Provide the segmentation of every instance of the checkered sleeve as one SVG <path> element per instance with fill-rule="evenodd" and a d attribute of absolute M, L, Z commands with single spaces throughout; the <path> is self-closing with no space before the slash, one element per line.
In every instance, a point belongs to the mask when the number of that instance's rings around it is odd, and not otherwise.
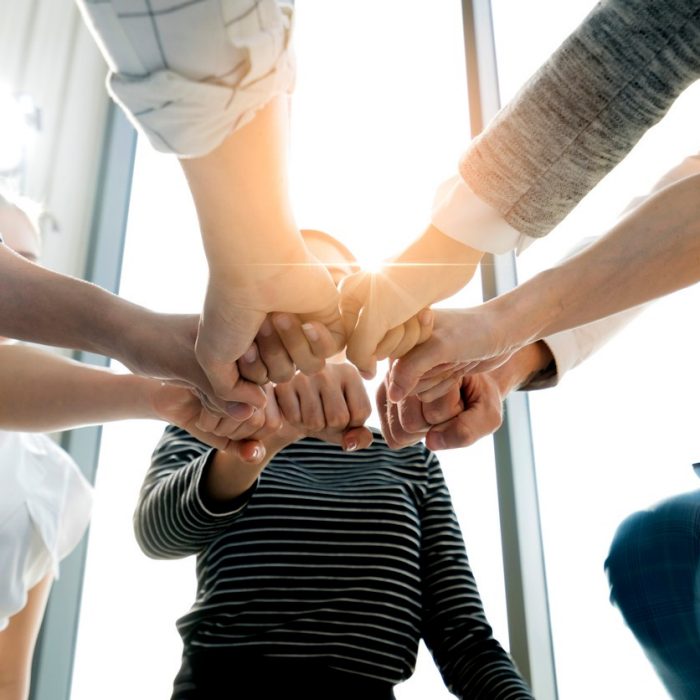
<path fill-rule="evenodd" d="M 271 0 L 78 0 L 83 15 L 109 66 L 107 89 L 137 128 L 146 135 L 156 149 L 183 157 L 201 156 L 213 150 L 231 133 L 251 120 L 255 113 L 274 97 L 292 92 L 295 73 L 294 61 L 290 45 L 292 10 L 290 6 Z"/>

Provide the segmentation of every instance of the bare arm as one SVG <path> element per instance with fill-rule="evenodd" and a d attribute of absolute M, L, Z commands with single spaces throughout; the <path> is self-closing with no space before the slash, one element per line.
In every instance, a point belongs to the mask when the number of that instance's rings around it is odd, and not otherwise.
<path fill-rule="evenodd" d="M 43 344 L 92 352 L 117 359 L 134 372 L 151 377 L 179 380 L 198 388 L 225 411 L 226 404 L 218 399 L 196 359 L 194 349 L 198 316 L 156 313 L 112 294 L 96 285 L 68 276 L 59 274 L 28 261 L 4 245 L 0 245 L 0 335 Z M 247 382 L 240 382 L 237 388 L 236 401 L 260 407 L 264 404 L 264 395 L 259 388 Z M 246 418 L 252 410 L 245 405 L 230 408 L 240 418 Z"/>
<path fill-rule="evenodd" d="M 163 383 L 159 380 L 128 374 L 118 374 L 110 370 L 80 363 L 37 348 L 19 345 L 0 345 L 0 429 L 32 432 L 49 432 L 125 419 L 157 419 L 177 424 L 211 446 L 224 449 L 231 445 L 227 434 L 244 424 L 228 416 L 222 430 L 207 430 L 206 426 L 202 427 L 203 416 L 211 416 L 188 389 Z"/>
<path fill-rule="evenodd" d="M 529 336 L 532 340 L 594 321 L 684 288 L 700 280 L 700 174 L 694 174 L 668 186 L 629 213 L 607 234 L 578 255 L 539 275 L 494 302 L 494 312 L 502 316 L 506 324 L 522 318 L 508 343 L 520 344 L 520 339 Z"/>
<path fill-rule="evenodd" d="M 172 3 L 167 9 L 167 21 L 160 21 L 164 11 L 134 16 L 122 0 L 110 0 L 98 3 L 79 0 L 80 8 L 110 67 L 107 87 L 129 116 L 157 149 L 179 156 L 197 208 L 210 275 L 196 346 L 197 356 L 218 397 L 231 401 L 248 401 L 235 361 L 247 352 L 267 312 L 282 311 L 305 315 L 303 320 L 323 323 L 334 336 L 334 353 L 345 343 L 337 304 L 337 292 L 329 275 L 308 253 L 300 237 L 289 202 L 287 173 L 288 97 L 294 83 L 294 61 L 291 49 L 292 7 L 274 0 L 237 0 Z M 304 371 L 316 371 L 319 357 L 308 366 L 302 359 L 297 366 Z M 152 31 L 151 22 L 158 24 L 158 32 Z"/>
<path fill-rule="evenodd" d="M 79 363 L 46 351 L 19 345 L 0 346 L 0 386 L 3 399 L 0 403 L 0 427 L 10 430 L 45 432 L 129 418 L 158 418 L 150 401 L 151 392 L 160 382 L 133 375 L 120 375 L 108 370 Z"/>
<path fill-rule="evenodd" d="M 662 189 L 632 210 L 606 235 L 577 255 L 540 274 L 511 291 L 478 307 L 437 313 L 433 337 L 394 364 L 388 396 L 397 401 L 415 389 L 422 375 L 447 362 L 462 362 L 473 372 L 484 371 L 503 363 L 514 352 L 527 344 L 559 332 L 593 322 L 688 286 L 700 280 L 700 174 L 692 174 Z"/>
<path fill-rule="evenodd" d="M 297 228 L 289 198 L 286 160 L 288 133 L 287 97 L 276 97 L 257 113 L 252 121 L 236 131 L 211 152 L 201 157 L 180 159 L 198 212 L 203 242 L 209 264 L 210 278 L 197 340 L 197 356 L 219 396 L 232 399 L 237 377 L 235 361 L 247 351 L 269 311 L 298 313 L 303 321 L 317 321 L 327 327 L 333 338 L 332 354 L 344 346 L 345 340 L 338 304 L 338 292 L 328 272 L 308 251 Z M 299 368 L 308 372 L 318 369 L 314 359 L 310 365 L 299 363 Z"/>

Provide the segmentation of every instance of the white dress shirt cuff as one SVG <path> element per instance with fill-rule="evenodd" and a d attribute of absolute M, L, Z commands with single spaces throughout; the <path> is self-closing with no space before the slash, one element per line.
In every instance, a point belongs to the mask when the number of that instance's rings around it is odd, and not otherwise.
<path fill-rule="evenodd" d="M 444 234 L 475 249 L 494 254 L 501 254 L 513 250 L 518 254 L 527 248 L 535 239 L 520 233 L 503 219 L 497 211 L 478 197 L 458 174 L 441 183 L 434 198 L 431 223 Z"/>
<path fill-rule="evenodd" d="M 580 364 L 590 356 L 596 352 L 635 318 L 649 304 L 643 304 L 588 324 L 572 329 L 554 334 L 543 339 L 549 348 L 554 358 L 555 370 L 552 374 L 541 378 L 536 377 L 526 386 L 522 388 L 527 390 L 545 388 L 557 385 L 566 373 Z"/>

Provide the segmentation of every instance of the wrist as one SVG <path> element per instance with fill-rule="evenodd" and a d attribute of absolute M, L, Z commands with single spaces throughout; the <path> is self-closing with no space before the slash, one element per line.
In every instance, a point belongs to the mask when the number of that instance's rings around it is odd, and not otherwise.
<path fill-rule="evenodd" d="M 263 470 L 273 456 L 266 453 L 265 457 L 260 463 L 252 464 L 241 459 L 235 449 L 230 451 L 215 450 L 207 464 L 203 473 L 200 487 L 204 499 L 215 504 L 219 504 L 236 499 L 248 490 L 257 480 Z"/>
<path fill-rule="evenodd" d="M 398 256 L 396 260 L 403 263 L 418 263 L 425 262 L 449 264 L 459 263 L 466 265 L 477 265 L 483 256 L 483 252 L 479 251 L 444 234 L 432 225 L 429 225 L 420 237 Z"/>
<path fill-rule="evenodd" d="M 506 363 L 492 371 L 492 376 L 496 382 L 502 397 L 512 392 L 525 388 L 543 372 L 549 368 L 553 361 L 553 356 L 547 344 L 542 341 L 538 341 L 527 345 L 515 353 Z"/>
<path fill-rule="evenodd" d="M 479 308 L 486 316 L 494 334 L 500 337 L 499 346 L 504 353 L 509 352 L 513 353 L 545 336 L 543 330 L 548 321 L 546 305 L 539 303 L 540 297 L 527 291 L 523 291 L 524 286 L 519 286 L 514 289 L 498 296 L 488 301 Z"/>
<path fill-rule="evenodd" d="M 138 371 L 142 363 L 142 356 L 144 349 L 156 347 L 148 345 L 148 339 L 144 339 L 144 331 L 150 328 L 152 312 L 142 307 L 115 296 L 105 306 L 95 327 L 95 341 L 98 348 L 94 351 L 117 360 L 133 371 Z"/>

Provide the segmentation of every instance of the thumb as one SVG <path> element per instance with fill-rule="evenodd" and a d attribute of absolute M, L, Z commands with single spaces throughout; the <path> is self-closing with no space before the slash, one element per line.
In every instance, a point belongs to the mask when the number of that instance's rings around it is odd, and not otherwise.
<path fill-rule="evenodd" d="M 376 372 L 377 356 L 376 358 L 377 348 L 389 330 L 391 330 L 378 312 L 376 302 L 377 296 L 377 277 L 369 274 L 362 283 L 364 294 L 363 304 L 357 311 L 355 318 L 355 327 L 348 339 L 347 346 L 347 358 L 358 368 L 365 379 L 373 377 Z"/>
<path fill-rule="evenodd" d="M 356 451 L 361 449 L 365 449 L 371 445 L 373 440 L 373 436 L 370 430 L 364 426 L 350 428 L 343 433 L 342 440 L 343 449 L 348 452 Z"/>
<path fill-rule="evenodd" d="M 208 314 L 204 312 L 200 320 L 195 347 L 195 354 L 216 396 L 226 401 L 248 403 L 259 408 L 265 407 L 264 395 L 258 387 L 241 379 L 235 361 L 247 351 L 265 318 L 265 313 L 253 310 L 241 309 L 231 322 L 227 322 L 216 314 Z"/>
<path fill-rule="evenodd" d="M 229 452 L 233 450 L 243 462 L 253 465 L 260 464 L 264 459 L 266 455 L 266 449 L 262 442 L 258 440 L 241 440 L 232 442 Z"/>
<path fill-rule="evenodd" d="M 390 370 L 388 396 L 392 402 L 398 402 L 412 393 L 425 373 L 442 363 L 451 359 L 441 357 L 445 354 L 434 335 L 423 343 L 415 347 L 405 355 L 394 362 Z"/>

